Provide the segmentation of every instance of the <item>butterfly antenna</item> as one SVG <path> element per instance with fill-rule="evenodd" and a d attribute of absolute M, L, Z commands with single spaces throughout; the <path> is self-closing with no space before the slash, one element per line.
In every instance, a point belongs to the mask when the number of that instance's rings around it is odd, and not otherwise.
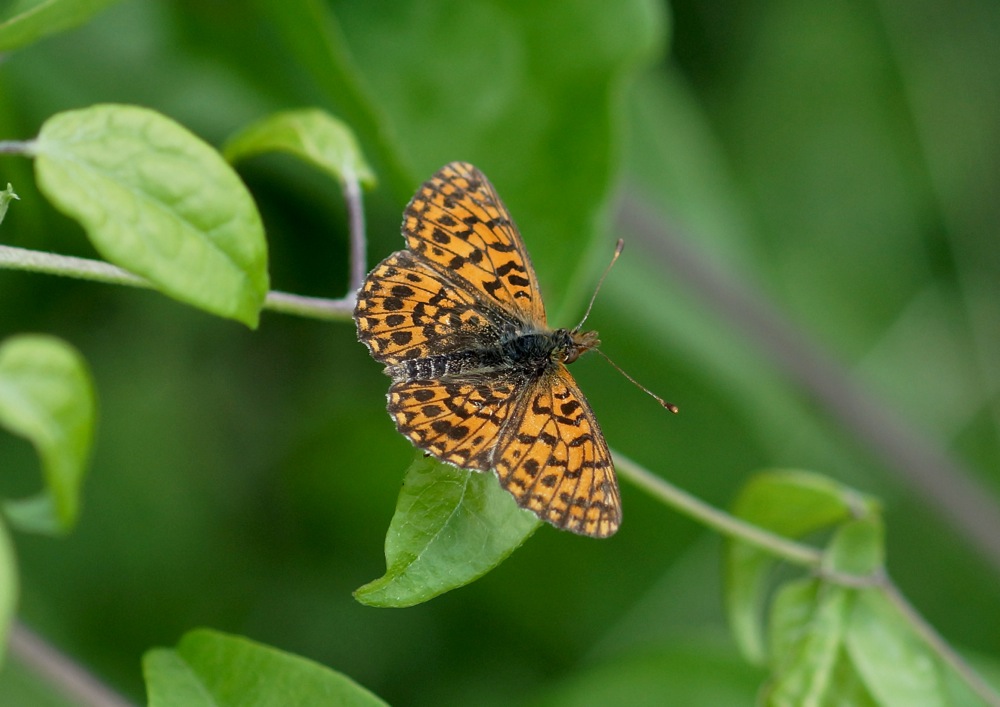
<path fill-rule="evenodd" d="M 679 411 L 677 406 L 664 400 L 639 382 L 620 367 L 602 351 L 597 347 L 590 349 L 597 352 L 613 367 L 628 380 L 659 403 L 664 408 L 675 414 Z M 576 333 L 580 330 L 588 317 L 596 300 L 597 295 L 604 281 L 623 250 L 624 240 L 619 238 L 611 260 L 599 279 L 596 287 L 583 317 L 574 330 Z"/>
<path fill-rule="evenodd" d="M 624 239 L 618 239 L 615 250 L 611 260 L 599 280 L 583 317 L 580 322 L 573 331 L 579 331 L 589 316 L 596 299 L 598 293 L 606 277 L 622 252 L 624 245 Z"/>
<path fill-rule="evenodd" d="M 602 351 L 598 347 L 593 349 L 599 354 L 611 365 L 628 380 L 641 390 L 650 396 L 666 409 L 675 414 L 679 412 L 678 408 L 675 404 L 667 402 L 662 398 L 640 383 L 619 366 Z"/>

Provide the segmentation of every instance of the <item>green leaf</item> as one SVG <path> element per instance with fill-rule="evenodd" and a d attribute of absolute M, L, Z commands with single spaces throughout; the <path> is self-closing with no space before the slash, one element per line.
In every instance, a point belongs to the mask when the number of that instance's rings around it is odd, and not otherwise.
<path fill-rule="evenodd" d="M 383 607 L 401 607 L 414 605 L 475 580 L 499 564 L 537 529 L 541 522 L 532 514 L 518 507 L 512 497 L 499 486 L 495 475 L 458 469 L 421 454 L 407 470 L 394 515 L 386 536 L 385 549 L 387 569 L 384 576 L 357 589 L 354 596 L 364 604 Z"/>
<path fill-rule="evenodd" d="M 374 187 L 376 182 L 374 174 L 364 159 L 353 133 L 343 122 L 319 109 L 305 109 L 275 114 L 249 126 L 230 139 L 223 148 L 223 155 L 232 163 L 244 158 L 271 151 L 283 151 L 298 157 L 326 171 L 342 183 L 350 177 L 369 188 Z"/>
<path fill-rule="evenodd" d="M 321 705 L 337 705 L 345 707 L 377 707 L 387 703 L 345 676 L 312 661 L 237 636 L 202 629 L 189 632 L 183 637 L 176 650 L 154 649 L 143 655 L 143 670 L 147 685 L 149 707 L 212 707 L 244 705 L 286 707 Z"/>
<path fill-rule="evenodd" d="M 0 52 L 6 52 L 31 43 L 42 37 L 69 29 L 84 23 L 94 15 L 118 0 L 24 0 L 16 1 L 0 14 Z"/>
<path fill-rule="evenodd" d="M 15 552 L 6 524 L 0 518 L 0 666 L 4 661 L 8 634 L 15 616 L 19 591 L 19 580 Z"/>
<path fill-rule="evenodd" d="M 798 538 L 836 524 L 854 515 L 867 515 L 875 512 L 877 506 L 873 500 L 822 475 L 796 470 L 776 470 L 759 474 L 744 487 L 733 506 L 733 513 L 746 521 L 789 538 Z M 751 545 L 738 541 L 727 541 L 725 555 L 726 607 L 730 623 L 741 649 L 748 660 L 758 663 L 764 661 L 764 644 L 761 624 L 767 588 L 767 577 L 776 563 L 773 556 Z"/>
<path fill-rule="evenodd" d="M 14 194 L 11 184 L 8 183 L 6 189 L 0 192 L 0 223 L 2 223 L 6 214 L 9 204 L 11 200 L 20 199 L 15 192 Z"/>
<path fill-rule="evenodd" d="M 882 520 L 877 515 L 846 522 L 835 533 L 824 556 L 824 568 L 833 572 L 864 577 L 873 575 L 884 568 L 884 532 Z"/>
<path fill-rule="evenodd" d="M 261 220 L 251 197 L 233 170 L 216 151 L 181 126 L 154 111 L 131 106 L 101 105 L 58 114 L 46 121 L 34 146 L 38 187 L 56 207 L 82 224 L 96 249 L 111 262 L 149 280 L 165 294 L 209 312 L 255 326 L 268 289 L 267 250 Z"/>
<path fill-rule="evenodd" d="M 774 677 L 763 693 L 763 704 L 779 706 L 823 705 L 838 688 L 832 678 L 838 666 L 844 631 L 852 598 L 852 591 L 832 585 L 823 585 L 815 580 L 800 580 L 786 584 L 778 593 L 772 606 L 771 625 L 771 661 Z"/>
<path fill-rule="evenodd" d="M 75 523 L 79 510 L 79 493 L 91 447 L 96 413 L 95 395 L 85 362 L 75 350 L 56 338 L 38 335 L 21 335 L 7 340 L 0 347 L 0 426 L 32 441 L 41 459 L 45 488 L 39 497 L 18 501 L 7 501 L 3 509 L 13 523 L 24 530 L 53 534 L 67 531 Z"/>
<path fill-rule="evenodd" d="M 856 670 L 869 690 L 883 707 L 932 707 L 952 704 L 943 677 L 944 669 L 937 657 L 916 634 L 908 621 L 878 588 L 858 591 L 851 614 L 846 635 L 846 648 Z"/>

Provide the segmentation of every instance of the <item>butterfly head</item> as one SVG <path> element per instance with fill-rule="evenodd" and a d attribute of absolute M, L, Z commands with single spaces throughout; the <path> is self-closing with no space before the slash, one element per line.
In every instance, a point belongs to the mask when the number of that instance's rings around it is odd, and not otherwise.
<path fill-rule="evenodd" d="M 600 345 L 597 331 L 588 331 L 582 332 L 577 329 L 572 330 L 564 330 L 566 335 L 566 344 L 560 348 L 562 362 L 567 364 L 572 363 L 578 359 L 582 354 L 589 350 L 594 349 Z"/>

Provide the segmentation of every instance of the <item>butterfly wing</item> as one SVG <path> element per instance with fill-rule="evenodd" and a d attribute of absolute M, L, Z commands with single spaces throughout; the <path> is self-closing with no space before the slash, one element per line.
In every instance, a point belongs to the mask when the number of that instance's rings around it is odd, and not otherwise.
<path fill-rule="evenodd" d="M 593 412 L 579 387 L 563 365 L 546 374 L 524 388 L 504 428 L 495 453 L 495 469 L 501 483 L 515 498 L 519 505 L 532 511 L 544 520 L 558 527 L 580 534 L 595 537 L 607 537 L 617 531 L 621 520 L 621 503 L 611 455 Z"/>
<path fill-rule="evenodd" d="M 388 394 L 388 409 L 400 432 L 418 447 L 455 466 L 480 471 L 488 471 L 492 468 L 494 451 L 500 431 L 510 416 L 518 386 L 513 382 L 500 379 L 491 380 L 437 381 L 403 381 L 392 384 Z"/>
<path fill-rule="evenodd" d="M 419 255 L 406 251 L 400 251 L 391 255 L 374 268 L 358 293 L 354 314 L 359 338 L 368 347 L 374 359 L 391 366 L 405 360 L 448 353 L 470 347 L 478 342 L 499 340 L 502 328 L 515 325 L 509 315 L 486 302 L 466 288 L 457 286 L 436 268 Z"/>
<path fill-rule="evenodd" d="M 520 319 L 542 329 L 547 322 L 535 272 L 518 230 L 495 189 L 482 172 L 467 162 L 452 162 L 442 168 L 421 187 L 405 209 L 402 230 L 410 250 L 417 253 L 449 275 L 452 280 Z"/>

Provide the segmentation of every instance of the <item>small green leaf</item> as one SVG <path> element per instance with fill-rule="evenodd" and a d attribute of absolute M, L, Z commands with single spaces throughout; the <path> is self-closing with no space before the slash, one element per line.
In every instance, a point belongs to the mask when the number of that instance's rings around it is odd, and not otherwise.
<path fill-rule="evenodd" d="M 943 677 L 943 667 L 937 658 L 914 632 L 909 623 L 879 589 L 872 588 L 858 592 L 851 614 L 846 635 L 846 648 L 856 670 L 869 690 L 883 707 L 934 707 L 952 704 Z"/>
<path fill-rule="evenodd" d="M 837 529 L 824 556 L 824 568 L 834 572 L 862 577 L 873 575 L 884 568 L 884 532 L 882 520 L 877 515 L 847 522 Z"/>
<path fill-rule="evenodd" d="M 0 347 L 0 426 L 32 441 L 41 459 L 46 490 L 38 497 L 4 503 L 4 510 L 10 520 L 23 530 L 53 534 L 67 531 L 75 523 L 79 509 L 79 493 L 91 447 L 96 413 L 95 395 L 85 362 L 76 351 L 60 340 L 48 336 L 22 335 L 7 340 Z"/>
<path fill-rule="evenodd" d="M 16 193 L 13 192 L 12 185 L 8 183 L 6 189 L 0 192 L 0 223 L 2 223 L 6 214 L 9 204 L 11 200 L 19 199 Z"/>
<path fill-rule="evenodd" d="M 430 458 L 421 453 L 407 471 L 394 515 L 387 533 L 385 548 L 387 570 L 386 575 L 354 591 L 358 601 L 372 606 L 399 607 L 414 605 L 475 580 L 499 564 L 537 529 L 541 522 L 532 514 L 518 507 L 512 497 L 500 487 L 494 475 L 458 469 Z"/>
<path fill-rule="evenodd" d="M 34 146 L 36 175 L 40 189 L 56 207 L 82 224 L 96 249 L 111 262 L 149 280 L 165 294 L 209 312 L 255 326 L 268 288 L 267 251 L 262 224 L 252 198 L 233 170 L 216 151 L 181 126 L 154 111 L 131 106 L 99 105 L 90 108 L 60 113 L 46 121 Z"/>
<path fill-rule="evenodd" d="M 81 25 L 94 15 L 118 0 L 22 0 L 0 12 L 0 52 L 6 52 L 29 44 L 42 37 Z"/>
<path fill-rule="evenodd" d="M 6 524 L 0 518 L 0 666 L 4 663 L 4 654 L 7 644 L 7 637 L 16 612 L 19 589 L 19 579 L 14 548 Z"/>
<path fill-rule="evenodd" d="M 354 135 L 344 123 L 320 109 L 305 109 L 279 113 L 268 117 L 244 129 L 228 141 L 223 150 L 224 157 L 232 163 L 244 158 L 271 151 L 283 151 L 300 158 L 327 172 L 340 181 L 352 178 L 370 188 L 376 184 L 374 174 L 364 159 Z"/>
<path fill-rule="evenodd" d="M 842 640 L 852 598 L 852 591 L 832 585 L 820 585 L 816 580 L 800 580 L 786 584 L 776 596 L 772 610 L 771 625 L 772 668 L 774 677 L 764 691 L 763 704 L 778 706 L 824 705 L 837 690 L 833 677 L 841 654 Z"/>
<path fill-rule="evenodd" d="M 877 505 L 875 501 L 822 475 L 796 470 L 777 470 L 759 474 L 744 487 L 733 506 L 733 514 L 753 524 L 793 539 L 830 527 L 854 515 L 869 515 L 876 512 Z M 726 604 L 729 620 L 741 649 L 748 660 L 760 664 L 764 659 L 764 643 L 762 631 L 762 620 L 767 588 L 767 579 L 776 562 L 773 556 L 751 545 L 737 541 L 728 541 L 725 555 Z"/>
<path fill-rule="evenodd" d="M 312 661 L 237 636 L 202 629 L 189 632 L 183 637 L 176 650 L 152 649 L 143 656 L 143 670 L 147 686 L 149 707 L 218 707 L 222 705 L 253 705 L 257 707 L 288 707 L 322 705 L 340 705 L 346 707 L 381 707 L 387 703 L 345 676 Z"/>

